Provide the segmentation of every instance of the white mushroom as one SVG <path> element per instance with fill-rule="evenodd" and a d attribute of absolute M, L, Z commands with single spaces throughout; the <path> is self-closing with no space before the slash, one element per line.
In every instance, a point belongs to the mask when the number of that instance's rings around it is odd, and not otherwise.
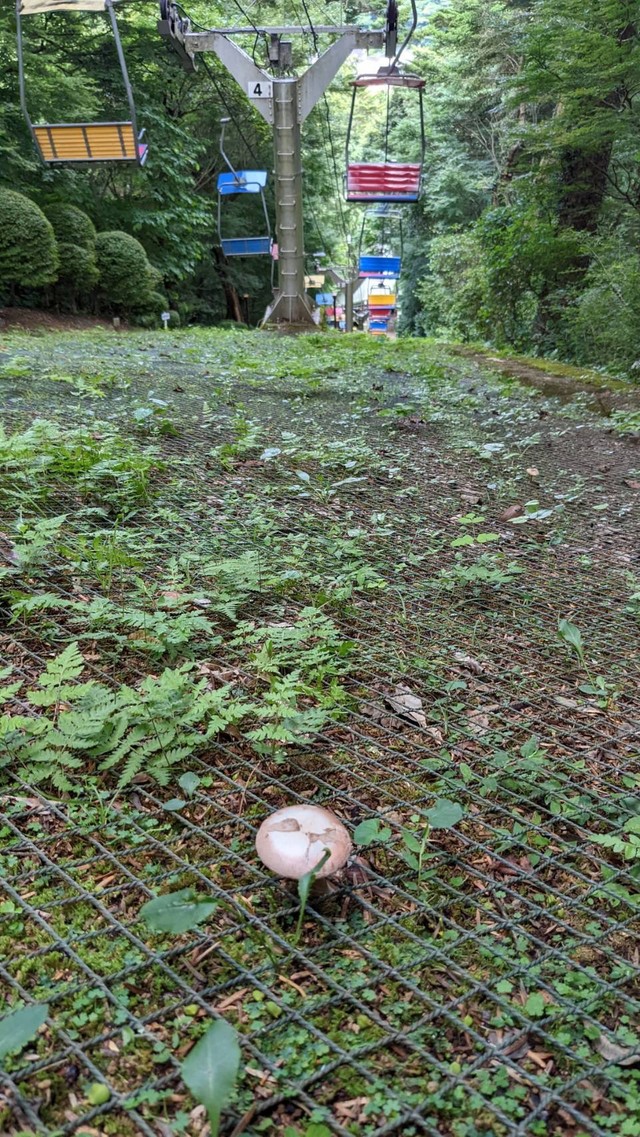
<path fill-rule="evenodd" d="M 307 805 L 294 805 L 280 809 L 265 819 L 258 831 L 256 839 L 256 851 L 262 862 L 278 876 L 298 880 L 318 865 L 327 849 L 332 854 L 317 873 L 318 878 L 330 876 L 344 866 L 351 852 L 352 846 L 347 829 L 332 812 L 319 806 Z"/>

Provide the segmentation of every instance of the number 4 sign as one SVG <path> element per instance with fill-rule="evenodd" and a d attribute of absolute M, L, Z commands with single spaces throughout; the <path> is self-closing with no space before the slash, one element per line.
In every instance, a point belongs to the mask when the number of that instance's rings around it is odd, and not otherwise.
<path fill-rule="evenodd" d="M 248 95 L 250 99 L 268 99 L 272 98 L 272 81 L 260 80 L 258 81 L 253 81 L 248 84 Z"/>

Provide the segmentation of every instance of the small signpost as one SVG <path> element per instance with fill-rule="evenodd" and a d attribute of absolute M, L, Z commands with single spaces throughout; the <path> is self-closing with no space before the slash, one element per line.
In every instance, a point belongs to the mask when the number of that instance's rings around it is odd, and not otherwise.
<path fill-rule="evenodd" d="M 169 322 L 171 315 L 170 311 L 163 311 L 161 314 L 161 318 L 163 323 L 164 330 L 168 330 Z"/>

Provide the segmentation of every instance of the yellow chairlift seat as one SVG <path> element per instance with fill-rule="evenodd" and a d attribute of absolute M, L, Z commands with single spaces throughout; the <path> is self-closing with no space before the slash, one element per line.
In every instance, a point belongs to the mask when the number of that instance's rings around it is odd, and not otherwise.
<path fill-rule="evenodd" d="M 44 124 L 33 126 L 33 135 L 42 158 L 45 163 L 135 162 L 141 165 L 146 161 L 147 145 L 143 142 L 144 130 L 138 134 L 132 122 L 105 123 Z"/>
<path fill-rule="evenodd" d="M 137 128 L 135 106 L 113 5 L 114 0 L 16 0 L 20 98 L 22 110 L 41 158 L 46 164 L 120 162 L 135 163 L 141 166 L 146 162 L 148 148 L 142 131 Z M 22 18 L 64 12 L 104 12 L 110 21 L 130 115 L 126 121 L 114 122 L 34 124 L 28 110 L 24 70 Z"/>

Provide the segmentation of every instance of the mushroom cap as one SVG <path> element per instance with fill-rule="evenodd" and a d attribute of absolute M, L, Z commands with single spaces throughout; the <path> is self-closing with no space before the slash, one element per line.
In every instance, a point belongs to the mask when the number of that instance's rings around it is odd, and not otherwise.
<path fill-rule="evenodd" d="M 319 806 L 301 804 L 283 807 L 265 819 L 259 828 L 256 839 L 256 851 L 262 862 L 278 876 L 297 880 L 316 867 L 327 848 L 331 851 L 331 856 L 317 873 L 318 878 L 330 876 L 344 866 L 351 852 L 352 844 L 347 829 L 331 811 Z"/>

